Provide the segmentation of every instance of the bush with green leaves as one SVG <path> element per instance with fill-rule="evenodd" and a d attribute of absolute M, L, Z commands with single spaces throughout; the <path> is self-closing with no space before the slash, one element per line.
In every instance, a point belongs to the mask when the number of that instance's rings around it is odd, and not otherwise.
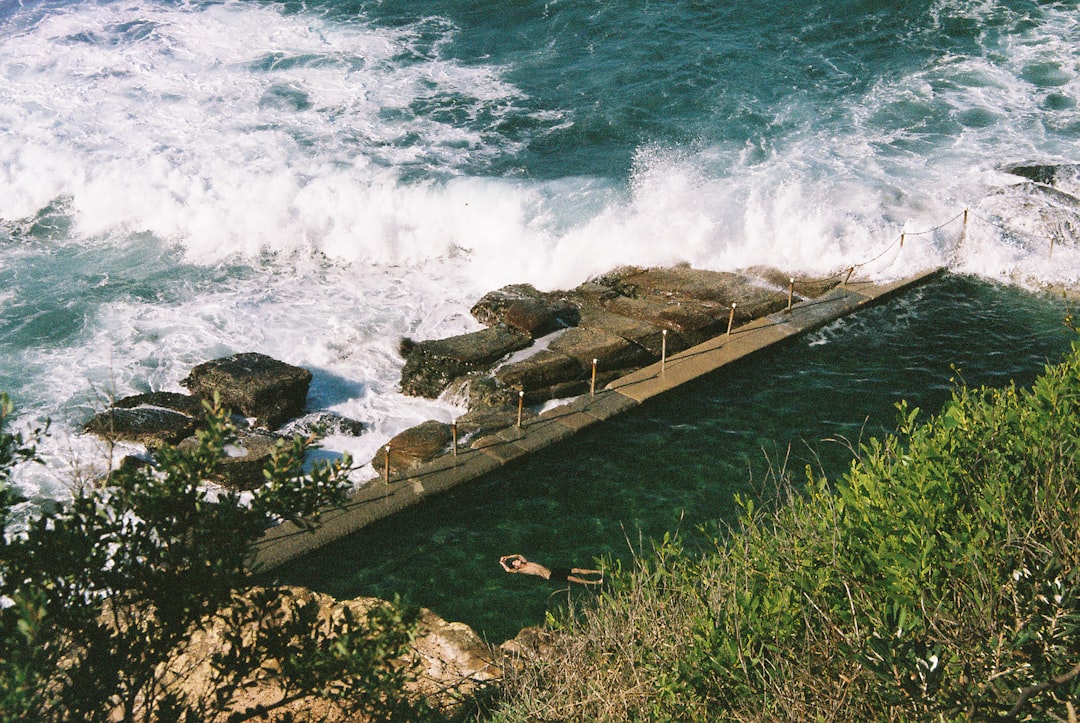
<path fill-rule="evenodd" d="M 958 389 L 939 415 L 921 422 L 919 411 L 900 403 L 898 432 L 860 446 L 849 471 L 833 484 L 807 469 L 807 481 L 798 490 L 787 480 L 771 506 L 740 498 L 739 525 L 711 538 L 712 553 L 692 557 L 668 537 L 629 572 L 612 575 L 613 587 L 557 621 L 565 635 L 554 656 L 525 669 L 509 681 L 500 720 L 608 719 L 751 720 L 1076 720 L 1080 679 L 1080 343 L 1062 363 L 1047 368 L 1031 389 Z"/>
<path fill-rule="evenodd" d="M 78 486 L 71 499 L 16 523 L 10 512 L 20 501 L 9 486 L 12 466 L 34 456 L 34 441 L 7 429 L 12 403 L 3 395 L 0 422 L 0 601 L 0 721 L 240 721 L 287 709 L 298 702 L 318 698 L 326 705 L 309 708 L 341 715 L 363 713 L 375 719 L 415 719 L 427 709 L 401 692 L 411 670 L 400 662 L 413 637 L 414 619 L 395 605 L 381 605 L 363 616 L 344 613 L 327 623 L 311 601 L 291 605 L 289 590 L 252 588 L 252 545 L 270 525 L 285 517 L 306 525 L 316 524 L 319 510 L 342 501 L 348 486 L 349 458 L 304 470 L 306 443 L 298 438 L 280 444 L 265 468 L 266 483 L 248 496 L 206 485 L 219 475 L 225 447 L 236 435 L 225 409 L 210 406 L 194 447 L 162 447 L 148 465 L 123 464 L 99 485 Z M 223 645 L 208 652 L 211 685 L 194 693 L 170 666 L 194 634 L 214 621 L 222 627 Z M 255 688 L 273 693 L 253 704 L 244 696 Z"/>

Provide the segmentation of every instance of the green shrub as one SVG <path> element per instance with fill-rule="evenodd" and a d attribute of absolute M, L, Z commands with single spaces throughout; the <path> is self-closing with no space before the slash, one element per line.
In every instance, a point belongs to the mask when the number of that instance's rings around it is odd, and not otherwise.
<path fill-rule="evenodd" d="M 18 500 L 8 485 L 12 464 L 33 457 L 33 442 L 5 429 L 11 403 L 3 396 L 0 421 L 0 594 L 6 601 L 0 615 L 0 721 L 247 721 L 315 695 L 340 714 L 364 713 L 378 719 L 412 720 L 426 711 L 423 705 L 410 703 L 401 691 L 410 671 L 398 661 L 412 638 L 413 620 L 394 605 L 379 606 L 366 616 L 343 615 L 327 623 L 318 618 L 315 604 L 290 604 L 290 591 L 251 589 L 252 544 L 271 523 L 284 517 L 311 524 L 317 520 L 318 510 L 341 501 L 347 488 L 348 458 L 304 472 L 302 466 L 306 445 L 300 438 L 280 445 L 264 471 L 267 482 L 246 499 L 231 491 L 210 492 L 204 481 L 217 478 L 225 447 L 235 433 L 223 408 L 211 408 L 193 449 L 165 448 L 156 453 L 154 465 L 121 465 L 102 485 L 77 488 L 70 500 L 16 525 L 9 513 Z M 169 667 L 193 634 L 212 620 L 221 621 L 223 645 L 209 652 L 211 687 L 192 693 Z M 277 693 L 256 706 L 245 704 L 243 695 L 254 686 Z"/>
<path fill-rule="evenodd" d="M 807 471 L 805 484 L 797 493 L 788 482 L 778 503 L 762 511 L 749 499 L 736 500 L 743 510 L 737 528 L 712 539 L 715 552 L 692 560 L 667 539 L 595 601 L 558 621 L 567 634 L 554 657 L 510 679 L 502 719 L 585 719 L 598 712 L 608 720 L 1072 720 L 1080 693 L 1080 452 L 1080 344 L 1062 363 L 1048 368 L 1030 390 L 959 388 L 938 416 L 920 423 L 918 411 L 900 403 L 898 433 L 862 445 L 848 473 L 834 484 Z M 558 692 L 557 705 L 536 690 Z M 601 708 L 601 697 L 617 702 Z"/>

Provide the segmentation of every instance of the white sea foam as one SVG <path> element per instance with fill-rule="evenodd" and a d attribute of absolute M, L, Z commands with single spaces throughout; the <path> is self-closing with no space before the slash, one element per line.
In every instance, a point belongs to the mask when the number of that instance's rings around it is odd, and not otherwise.
<path fill-rule="evenodd" d="M 435 338 L 478 328 L 467 309 L 480 294 L 507 283 L 530 282 L 545 289 L 566 288 L 619 264 L 667 264 L 683 261 L 719 271 L 764 264 L 822 276 L 860 263 L 860 273 L 887 279 L 940 263 L 993 278 L 1064 279 L 1080 268 L 1075 246 L 1046 253 L 1037 219 L 995 206 L 987 190 L 1016 182 L 993 169 L 1016 160 L 1075 161 L 1076 137 L 1040 126 L 1079 127 L 1077 72 L 1069 59 L 1080 37 L 1064 10 L 985 57 L 948 58 L 909 77 L 886 78 L 836 112 L 840 125 L 816 125 L 814 107 L 787 109 L 797 130 L 747 153 L 745 147 L 647 145 L 638 151 L 630 180 L 576 177 L 547 181 L 490 179 L 473 172 L 486 159 L 518 152 L 517 143 L 415 108 L 444 100 L 470 113 L 510 114 L 523 96 L 498 67 L 450 62 L 419 41 L 420 27 L 390 29 L 281 12 L 272 6 L 232 2 L 197 7 L 136 0 L 125 4 L 73 4 L 6 31 L 0 52 L 0 214 L 8 243 L 25 236 L 35 214 L 61 197 L 74 228 L 49 243 L 105 247 L 155 243 L 179 245 L 187 262 L 204 268 L 237 263 L 248 269 L 206 285 L 178 263 L 181 290 L 158 300 L 123 294 L 92 308 L 78 343 L 32 346 L 3 359 L 33 377 L 19 403 L 32 416 L 59 420 L 48 451 L 56 462 L 48 477 L 26 471 L 23 486 L 53 497 L 63 487 L 62 459 L 101 460 L 101 444 L 71 432 L 109 397 L 154 389 L 175 390 L 192 365 L 227 353 L 256 350 L 315 371 L 309 404 L 369 422 L 373 428 L 360 438 L 332 437 L 326 446 L 365 462 L 390 435 L 427 418 L 451 419 L 461 411 L 447 402 L 410 399 L 397 392 L 400 337 Z M 93 279 L 99 292 L 121 285 L 132 270 L 118 267 Z M 452 25 L 430 19 L 422 30 L 453 34 Z M 973 211 L 961 245 L 959 213 Z M 546 124 L 572 123 L 547 110 Z M 0 291 L 4 307 L 20 301 Z M 1006 219 L 1024 233 L 1002 231 Z M 914 112 L 937 122 L 910 121 Z"/>

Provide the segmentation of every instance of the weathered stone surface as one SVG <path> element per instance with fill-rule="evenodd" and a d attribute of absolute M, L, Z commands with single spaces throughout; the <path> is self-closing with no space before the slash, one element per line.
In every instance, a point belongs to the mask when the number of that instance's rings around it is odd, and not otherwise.
<path fill-rule="evenodd" d="M 497 649 L 504 667 L 516 666 L 521 661 L 551 660 L 556 652 L 555 644 L 560 633 L 537 626 L 530 626 L 523 629 L 513 638 L 502 643 Z"/>
<path fill-rule="evenodd" d="M 517 406 L 510 404 L 498 406 L 480 406 L 467 412 L 456 420 L 459 444 L 467 444 L 470 440 L 490 434 L 514 426 L 517 421 Z M 527 409 L 522 409 L 522 419 L 532 418 L 533 414 Z"/>
<path fill-rule="evenodd" d="M 755 312 L 753 318 L 763 316 L 786 307 L 789 290 L 794 279 L 793 299 L 796 303 L 801 300 L 817 298 L 841 284 L 847 272 L 842 271 L 824 278 L 806 276 L 805 274 L 789 274 L 773 267 L 758 266 L 745 269 L 742 273 L 749 277 L 759 279 L 769 287 L 760 290 L 762 297 L 746 300 L 747 305 L 755 303 L 762 304 L 769 309 Z"/>
<path fill-rule="evenodd" d="M 433 420 L 429 420 L 404 431 L 393 437 L 388 444 L 390 448 L 390 468 L 392 472 L 410 469 L 426 463 L 447 452 L 452 442 L 452 431 L 449 424 Z M 379 471 L 385 470 L 386 461 L 386 445 L 376 453 L 371 463 Z"/>
<path fill-rule="evenodd" d="M 434 399 L 443 392 L 455 378 L 473 371 L 486 368 L 507 355 L 530 345 L 532 341 L 528 334 L 501 326 L 494 326 L 479 331 L 440 340 L 430 340 L 401 345 L 406 355 L 406 361 L 402 371 L 401 383 L 402 393 Z"/>
<path fill-rule="evenodd" d="M 150 406 L 173 410 L 192 417 L 201 418 L 205 412 L 202 400 L 194 396 L 179 393 L 158 391 L 135 395 L 123 398 L 112 403 L 110 407 L 129 409 L 144 406 Z"/>
<path fill-rule="evenodd" d="M 521 361 L 506 365 L 497 370 L 495 376 L 501 385 L 526 392 L 549 386 L 556 383 L 585 376 L 585 369 L 572 357 L 545 349 Z"/>
<path fill-rule="evenodd" d="M 560 329 L 576 325 L 580 315 L 576 304 L 560 292 L 542 293 L 529 284 L 508 285 L 484 295 L 471 309 L 472 316 L 486 326 L 501 324 L 528 334 L 534 339 Z"/>
<path fill-rule="evenodd" d="M 241 353 L 199 364 L 180 383 L 201 399 L 212 400 L 217 393 L 224 405 L 246 416 L 255 418 L 257 424 L 273 430 L 285 422 L 303 413 L 312 374 L 308 370 L 285 363 L 259 353 Z"/>
<path fill-rule="evenodd" d="M 198 424 L 195 418 L 167 409 L 156 407 L 138 407 L 134 408 L 111 408 L 97 415 L 84 425 L 84 431 L 91 433 L 110 441 L 126 441 L 144 445 L 148 447 L 158 447 L 164 444 L 175 444 L 192 433 Z"/>
<path fill-rule="evenodd" d="M 403 693 L 414 700 L 424 699 L 450 718 L 461 709 L 462 703 L 486 685 L 502 677 L 503 669 L 494 662 L 495 652 L 465 624 L 446 621 L 424 608 L 420 613 L 416 636 L 400 664 L 415 668 L 416 676 Z M 168 691 L 194 702 L 215 694 L 215 678 L 212 657 L 227 649 L 230 632 L 227 611 L 211 618 L 180 647 L 163 667 L 166 672 L 163 682 Z M 307 697 L 278 705 L 285 693 L 269 676 L 259 680 L 251 679 L 247 691 L 232 701 L 233 709 L 211 723 L 225 720 L 230 712 L 238 713 L 261 706 L 267 709 L 262 721 L 319 720 L 328 723 L 357 722 L 355 717 L 345 717 L 333 698 Z M 388 603 L 374 598 L 358 598 L 340 601 L 328 595 L 297 587 L 277 588 L 276 609 L 269 610 L 259 623 L 264 629 L 292 624 L 301 606 L 315 604 L 320 629 L 328 630 L 332 622 L 341 620 L 347 615 L 361 622 L 377 608 Z M 244 594 L 260 599 L 265 599 L 267 590 L 255 588 Z M 272 670 L 281 663 L 268 659 L 266 669 Z M 248 624 L 251 636 L 255 634 L 253 622 Z"/>
<path fill-rule="evenodd" d="M 620 276 L 615 286 L 621 293 L 632 298 L 649 299 L 711 301 L 727 307 L 732 301 L 736 301 L 746 285 L 746 278 L 735 273 L 694 269 L 687 265 L 669 267 L 644 269 L 637 273 L 630 273 Z"/>
<path fill-rule="evenodd" d="M 578 327 L 569 330 L 552 341 L 548 347 L 550 351 L 566 355 L 575 359 L 581 367 L 591 375 L 593 359 L 595 359 L 598 373 L 614 369 L 631 369 L 647 365 L 659 359 L 641 345 L 630 342 L 622 337 L 597 327 Z"/>

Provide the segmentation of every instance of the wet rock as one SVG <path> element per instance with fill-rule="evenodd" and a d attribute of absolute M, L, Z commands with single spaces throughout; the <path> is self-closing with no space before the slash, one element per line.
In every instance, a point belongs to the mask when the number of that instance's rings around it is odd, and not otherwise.
<path fill-rule="evenodd" d="M 471 440 L 485 436 L 513 426 L 517 423 L 517 405 L 508 403 L 500 406 L 479 406 L 463 415 L 456 420 L 459 444 L 468 444 Z M 526 408 L 523 412 L 523 419 L 532 414 Z"/>
<path fill-rule="evenodd" d="M 1042 164 L 1029 162 L 1010 165 L 1001 168 L 1004 172 L 1024 178 L 1036 183 L 1056 187 L 1065 182 L 1071 181 L 1075 182 L 1080 176 L 1080 165 L 1072 164 Z"/>
<path fill-rule="evenodd" d="M 111 408 L 96 415 L 84 425 L 84 431 L 94 434 L 108 441 L 126 441 L 144 445 L 150 448 L 159 447 L 165 444 L 175 444 L 194 432 L 198 422 L 195 418 L 167 409 L 146 406 L 133 408 Z"/>
<path fill-rule="evenodd" d="M 236 439 L 224 447 L 225 454 L 220 463 L 220 474 L 216 481 L 229 488 L 237 490 L 249 490 L 264 484 L 266 480 L 263 474 L 263 470 L 277 448 L 285 442 L 282 436 L 251 430 L 242 430 L 237 433 Z M 178 449 L 188 449 L 196 447 L 198 443 L 192 436 L 179 442 Z"/>
<path fill-rule="evenodd" d="M 279 432 L 282 436 L 289 437 L 297 436 L 320 439 L 329 436 L 359 436 L 364 433 L 366 426 L 363 422 L 326 411 L 320 411 L 307 414 L 291 421 L 282 427 Z"/>
<path fill-rule="evenodd" d="M 123 398 L 112 403 L 110 407 L 129 409 L 144 406 L 150 406 L 173 410 L 192 417 L 201 418 L 205 412 L 202 400 L 194 396 L 172 392 L 157 391 L 135 395 Z"/>
<path fill-rule="evenodd" d="M 573 358 L 590 376 L 594 359 L 598 373 L 616 369 L 632 369 L 647 365 L 659 359 L 659 355 L 654 355 L 641 345 L 629 341 L 602 328 L 592 327 L 578 327 L 567 331 L 549 344 L 548 350 Z"/>
<path fill-rule="evenodd" d="M 290 419 L 302 415 L 306 404 L 306 398 L 312 375 L 308 370 L 285 363 L 259 353 L 241 353 L 200 364 L 192 369 L 188 377 L 179 383 L 201 399 L 210 400 L 217 394 L 224 405 L 246 416 L 255 418 L 256 424 L 274 430 Z"/>
<path fill-rule="evenodd" d="M 433 420 L 429 420 L 421 424 L 403 431 L 391 439 L 388 444 L 390 448 L 390 472 L 407 470 L 424 464 L 447 452 L 452 444 L 452 431 L 449 424 Z M 376 470 L 381 471 L 385 469 L 386 461 L 386 445 L 377 452 L 371 463 Z"/>
<path fill-rule="evenodd" d="M 416 342 L 402 345 L 402 350 L 406 352 L 406 361 L 402 370 L 401 385 L 402 393 L 433 399 L 443 392 L 455 378 L 473 371 L 485 369 L 512 352 L 528 347 L 533 342 L 528 334 L 501 326 L 494 326 L 482 330 L 445 339 Z"/>
<path fill-rule="evenodd" d="M 486 326 L 501 324 L 528 334 L 534 339 L 562 328 L 577 325 L 580 315 L 577 305 L 560 292 L 545 293 L 528 284 L 515 284 L 487 293 L 472 307 L 471 313 L 478 321 Z"/>
<path fill-rule="evenodd" d="M 502 386 L 522 391 L 529 392 L 561 382 L 574 379 L 585 379 L 586 369 L 572 357 L 545 349 L 521 361 L 506 365 L 497 370 L 495 377 Z"/>

